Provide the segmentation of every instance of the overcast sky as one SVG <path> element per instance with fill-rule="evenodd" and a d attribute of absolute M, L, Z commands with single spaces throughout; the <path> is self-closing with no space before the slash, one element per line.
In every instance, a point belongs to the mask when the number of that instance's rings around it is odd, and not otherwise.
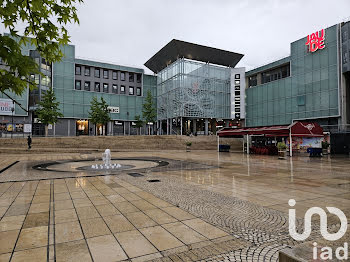
<path fill-rule="evenodd" d="M 76 53 L 77 57 L 140 67 L 145 68 L 147 73 L 152 73 L 142 65 L 173 38 L 177 39 L 227 50 L 240 53 L 245 55 L 238 65 L 250 69 L 289 55 L 290 51 L 290 43 L 307 35 L 350 18 L 350 0 L 239 0 L 95 0 L 84 0 L 84 4 L 78 6 L 80 25 L 69 26 L 71 41 L 76 47 Z"/>

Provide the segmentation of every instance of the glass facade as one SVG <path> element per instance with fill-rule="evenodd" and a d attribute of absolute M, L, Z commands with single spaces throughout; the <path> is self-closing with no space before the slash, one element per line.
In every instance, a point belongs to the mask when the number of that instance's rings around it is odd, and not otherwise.
<path fill-rule="evenodd" d="M 230 68 L 213 65 L 185 59 L 179 59 L 158 73 L 157 78 L 157 116 L 158 120 L 181 117 L 194 118 L 230 118 Z"/>
<path fill-rule="evenodd" d="M 157 109 L 157 120 L 163 120 L 183 117 L 187 120 L 198 119 L 232 119 L 231 111 L 231 104 L 234 100 L 237 105 L 244 100 L 244 95 L 240 96 L 240 79 L 231 79 L 231 68 L 181 58 L 166 67 L 155 76 L 145 75 L 143 69 L 79 59 L 75 58 L 75 47 L 71 45 L 62 46 L 64 56 L 61 62 L 51 65 L 37 55 L 34 47 L 29 44 L 22 47 L 22 52 L 33 57 L 37 62 L 45 76 L 31 74 L 31 79 L 38 84 L 39 89 L 28 91 L 19 96 L 9 93 L 13 97 L 25 108 L 32 110 L 34 105 L 40 98 L 40 90 L 47 90 L 52 84 L 57 100 L 60 104 L 60 110 L 66 119 L 87 119 L 91 101 L 93 97 L 104 98 L 110 106 L 120 108 L 119 113 L 111 113 L 112 120 L 134 121 L 136 115 L 142 115 L 142 104 L 149 89 L 155 98 Z M 339 24 L 325 29 L 325 48 L 311 53 L 306 45 L 306 37 L 291 43 L 291 55 L 285 58 L 250 71 L 246 73 L 247 87 L 245 91 L 246 126 L 256 126 L 289 125 L 293 120 L 316 119 L 329 119 L 336 120 L 339 116 L 339 64 L 346 66 L 348 61 L 347 50 L 344 45 L 348 40 L 348 27 L 343 26 L 342 36 L 343 52 L 338 49 Z M 26 111 L 15 105 L 15 116 L 28 116 Z M 238 105 L 235 109 L 240 114 L 242 110 Z M 235 96 L 231 102 L 231 87 Z M 1 98 L 6 96 L 0 94 Z"/>
<path fill-rule="evenodd" d="M 336 117 L 339 115 L 338 106 L 338 93 L 337 30 L 337 25 L 325 29 L 325 48 L 312 53 L 308 51 L 306 44 L 306 37 L 291 43 L 291 56 L 266 66 L 247 72 L 247 77 L 249 81 L 256 81 L 253 76 L 268 70 L 276 66 L 276 63 L 284 64 L 290 62 L 291 72 L 289 77 L 250 87 L 246 91 L 246 126 L 258 126 L 285 125 L 291 124 L 293 120 L 314 119 L 321 118 Z"/>
<path fill-rule="evenodd" d="M 51 83 L 52 75 L 52 65 L 43 58 L 41 57 L 39 52 L 34 50 L 30 50 L 29 53 L 30 57 L 34 59 L 37 64 L 42 75 L 36 74 L 32 74 L 31 76 L 31 80 L 36 83 L 37 87 L 36 89 L 29 90 L 29 109 L 31 110 L 35 109 L 38 102 L 39 102 L 45 91 L 52 87 Z"/>

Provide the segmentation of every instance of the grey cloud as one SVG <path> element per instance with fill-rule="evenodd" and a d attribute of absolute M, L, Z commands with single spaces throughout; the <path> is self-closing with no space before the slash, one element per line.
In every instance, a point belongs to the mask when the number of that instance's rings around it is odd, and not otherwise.
<path fill-rule="evenodd" d="M 350 15 L 350 1 L 346 0 L 329 1 L 311 0 L 240 0 L 110 0 L 85 0 L 85 3 L 78 7 L 80 20 L 80 25 L 73 25 L 69 26 L 72 43 L 76 46 L 76 55 L 80 57 L 112 62 L 140 67 L 157 51 L 174 38 L 246 54 L 238 66 L 244 66 L 249 69 L 288 55 L 290 51 L 290 43 L 315 31 L 340 22 Z"/>

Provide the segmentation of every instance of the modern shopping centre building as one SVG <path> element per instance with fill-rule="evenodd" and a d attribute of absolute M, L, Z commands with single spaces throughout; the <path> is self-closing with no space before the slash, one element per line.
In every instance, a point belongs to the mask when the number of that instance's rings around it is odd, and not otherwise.
<path fill-rule="evenodd" d="M 319 124 L 331 137 L 333 152 L 350 152 L 350 22 L 344 22 L 316 32 L 312 32 L 307 36 L 291 43 L 290 56 L 250 71 L 246 72 L 246 119 L 245 123 L 247 127 L 260 127 L 265 126 L 288 125 L 297 121 L 313 122 Z"/>
<path fill-rule="evenodd" d="M 16 104 L 11 112 L 12 101 L 0 93 L 0 128 L 4 135 L 11 129 L 13 120 L 14 134 L 23 134 L 29 130 L 35 135 L 43 134 L 43 127 L 37 120 L 34 110 L 43 93 L 47 88 L 52 87 L 60 104 L 60 109 L 64 116 L 57 124 L 50 126 L 49 134 L 58 136 L 89 135 L 105 130 L 108 135 L 136 134 L 135 116 L 142 115 L 142 108 L 147 91 L 151 90 L 157 110 L 157 120 L 150 133 L 167 134 L 212 134 L 222 127 L 290 125 L 293 121 L 311 121 L 319 123 L 327 132 L 344 137 L 350 130 L 350 22 L 344 22 L 316 32 L 291 43 L 290 56 L 247 72 L 242 68 L 235 67 L 244 55 L 236 53 L 177 40 L 172 40 L 144 64 L 155 74 L 145 74 L 143 69 L 75 58 L 75 46 L 69 45 L 62 48 L 65 56 L 61 62 L 51 65 L 41 58 L 32 46 L 24 46 L 22 51 L 35 59 L 45 76 L 37 75 L 33 76 L 39 88 L 32 91 L 27 90 L 21 97 L 10 94 L 25 110 Z M 112 120 L 107 126 L 95 128 L 89 120 L 88 115 L 91 100 L 94 96 L 104 98 L 110 107 Z M 141 133 L 147 133 L 149 129 L 143 128 Z"/>
<path fill-rule="evenodd" d="M 115 135 L 127 135 L 140 133 L 135 121 L 136 116 L 142 116 L 142 110 L 146 95 L 149 90 L 154 98 L 154 104 L 157 109 L 157 120 L 155 124 L 149 123 L 152 128 L 141 128 L 141 133 L 162 134 L 184 134 L 193 133 L 204 134 L 215 133 L 217 124 L 232 123 L 240 126 L 244 117 L 244 93 L 245 85 L 244 68 L 237 69 L 233 68 L 244 55 L 176 40 L 172 41 L 149 60 L 146 64 L 156 75 L 146 75 L 143 69 L 75 58 L 75 46 L 67 45 L 62 48 L 64 56 L 60 63 L 48 64 L 31 45 L 23 46 L 22 52 L 34 58 L 44 75 L 31 75 L 32 79 L 37 83 L 38 89 L 28 90 L 22 95 L 6 94 L 18 103 L 15 103 L 4 94 L 0 94 L 1 109 L 0 114 L 0 129 L 5 137 L 11 135 L 12 125 L 14 129 L 13 134 L 21 136 L 28 132 L 34 135 L 44 135 L 44 126 L 38 121 L 35 111 L 44 91 L 52 87 L 60 104 L 60 110 L 64 116 L 55 125 L 49 126 L 49 135 L 65 136 L 102 134 Z M 95 127 L 89 120 L 89 113 L 92 97 L 103 97 L 109 106 L 111 121 L 107 125 Z"/>

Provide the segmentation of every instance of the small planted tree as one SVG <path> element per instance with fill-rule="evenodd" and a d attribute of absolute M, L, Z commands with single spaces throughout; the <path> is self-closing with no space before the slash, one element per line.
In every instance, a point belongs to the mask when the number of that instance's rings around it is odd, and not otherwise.
<path fill-rule="evenodd" d="M 138 134 L 141 135 L 141 127 L 142 127 L 144 123 L 139 115 L 136 115 L 135 118 L 135 124 L 137 129 L 138 127 Z"/>
<path fill-rule="evenodd" d="M 111 120 L 110 117 L 108 107 L 108 105 L 105 100 L 101 97 L 101 101 L 97 101 L 99 100 L 95 97 L 93 97 L 90 107 L 89 116 L 91 123 L 93 123 L 96 128 L 98 124 L 105 125 Z"/>
<path fill-rule="evenodd" d="M 278 158 L 281 159 L 285 159 L 286 157 L 286 153 L 287 145 L 283 142 L 279 142 L 277 143 L 278 153 Z"/>
<path fill-rule="evenodd" d="M 63 115 L 59 110 L 59 102 L 56 102 L 56 99 L 55 94 L 52 88 L 51 88 L 45 92 L 43 96 L 41 101 L 38 104 L 38 110 L 37 108 L 36 113 L 38 116 L 38 120 L 45 125 L 45 136 L 48 136 L 48 125 L 50 124 L 52 125 L 58 122 L 58 118 L 63 116 Z"/>
<path fill-rule="evenodd" d="M 278 150 L 282 151 L 287 149 L 287 145 L 283 142 L 278 142 L 277 145 Z"/>
<path fill-rule="evenodd" d="M 104 97 L 101 97 L 100 108 L 101 108 L 100 123 L 104 125 L 105 125 L 110 121 L 111 121 L 110 115 L 110 111 L 109 111 L 107 102 L 102 98 Z M 106 136 L 106 131 L 105 134 Z"/>
<path fill-rule="evenodd" d="M 148 123 L 154 123 L 156 120 L 156 114 L 157 114 L 155 105 L 154 103 L 152 94 L 150 90 L 148 90 L 147 93 L 143 107 L 142 114 L 143 112 L 143 117 L 148 125 Z M 150 124 L 149 126 L 149 135 L 150 133 Z"/>

